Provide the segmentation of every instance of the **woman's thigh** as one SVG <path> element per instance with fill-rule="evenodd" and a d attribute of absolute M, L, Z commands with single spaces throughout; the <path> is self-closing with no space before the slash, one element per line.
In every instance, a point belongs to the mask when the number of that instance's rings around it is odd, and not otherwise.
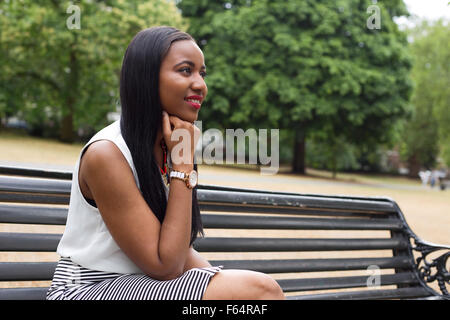
<path fill-rule="evenodd" d="M 283 299 L 285 298 L 282 290 L 274 279 L 267 275 L 259 272 L 244 270 L 233 270 L 223 270 L 217 273 L 211 278 L 207 288 L 203 296 L 203 300 L 256 300 L 260 299 L 269 300 Z"/>

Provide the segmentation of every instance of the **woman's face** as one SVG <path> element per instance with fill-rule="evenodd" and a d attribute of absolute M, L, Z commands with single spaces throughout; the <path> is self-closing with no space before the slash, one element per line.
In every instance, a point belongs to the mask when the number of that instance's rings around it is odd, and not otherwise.
<path fill-rule="evenodd" d="M 159 92 L 162 109 L 166 111 L 169 115 L 174 115 L 185 121 L 194 122 L 197 118 L 203 101 L 207 94 L 207 87 L 204 78 L 206 74 L 206 70 L 203 53 L 194 41 L 188 40 L 181 40 L 173 43 L 161 64 L 159 79 Z"/>

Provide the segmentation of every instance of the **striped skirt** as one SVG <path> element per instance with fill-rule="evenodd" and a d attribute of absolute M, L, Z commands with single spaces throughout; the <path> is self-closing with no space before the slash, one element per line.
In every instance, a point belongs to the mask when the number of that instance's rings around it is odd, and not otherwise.
<path fill-rule="evenodd" d="M 221 270 L 222 266 L 217 267 L 195 268 L 187 271 L 179 277 L 175 279 L 163 281 L 153 279 L 145 274 L 129 274 L 111 273 L 87 269 L 73 262 L 68 258 L 61 258 L 55 270 L 53 280 L 47 294 L 47 300 L 201 300 L 211 277 Z"/>

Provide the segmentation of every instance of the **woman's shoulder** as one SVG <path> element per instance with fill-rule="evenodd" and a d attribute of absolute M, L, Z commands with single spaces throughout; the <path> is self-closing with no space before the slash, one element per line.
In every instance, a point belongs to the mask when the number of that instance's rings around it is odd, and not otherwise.
<path fill-rule="evenodd" d="M 106 177 L 129 175 L 131 172 L 127 161 L 123 154 L 116 144 L 109 140 L 99 140 L 92 143 L 86 148 L 80 167 L 80 175 L 82 179 L 88 181 L 89 177 L 108 178 Z"/>

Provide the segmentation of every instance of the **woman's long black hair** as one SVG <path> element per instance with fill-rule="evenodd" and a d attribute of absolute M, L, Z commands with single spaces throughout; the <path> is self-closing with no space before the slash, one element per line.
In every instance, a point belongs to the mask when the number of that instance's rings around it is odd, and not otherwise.
<path fill-rule="evenodd" d="M 125 53 L 122 66 L 120 80 L 121 120 L 120 125 L 122 135 L 131 153 L 138 177 L 141 191 L 143 197 L 159 221 L 163 223 L 167 205 L 167 200 L 160 171 L 153 152 L 157 133 L 162 125 L 162 108 L 159 95 L 159 76 L 161 63 L 173 42 L 183 40 L 195 40 L 188 34 L 172 27 L 162 26 L 145 29 L 139 32 L 130 43 Z M 203 228 L 197 198 L 197 188 L 195 187 L 192 193 L 192 223 L 190 244 L 193 243 L 199 233 L 203 234 Z M 193 169 L 198 170 L 195 163 Z"/>

